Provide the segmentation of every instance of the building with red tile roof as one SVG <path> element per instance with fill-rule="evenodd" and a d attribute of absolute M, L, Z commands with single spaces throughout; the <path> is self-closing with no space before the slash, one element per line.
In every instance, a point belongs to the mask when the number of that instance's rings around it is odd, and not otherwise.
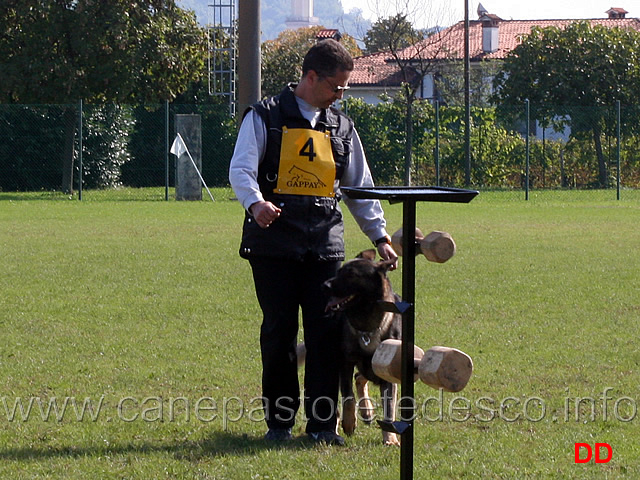
<path fill-rule="evenodd" d="M 342 35 L 338 29 L 324 29 L 319 31 L 316 35 L 316 39 L 319 40 L 329 39 L 333 39 L 337 41 L 341 41 Z"/>
<path fill-rule="evenodd" d="M 572 19 L 530 20 L 504 20 L 495 14 L 490 14 L 480 6 L 478 10 L 479 18 L 469 22 L 469 37 L 470 59 L 471 65 L 487 60 L 502 60 L 519 44 L 523 36 L 530 34 L 533 28 L 557 27 L 561 29 L 578 20 Z M 378 96 L 382 93 L 394 94 L 403 80 L 399 66 L 389 52 L 379 52 L 354 59 L 354 68 L 350 80 L 350 96 L 363 98 L 370 103 L 379 103 Z M 431 59 L 434 72 L 424 78 L 420 97 L 425 98 L 436 98 L 438 94 L 435 90 L 433 77 L 438 71 L 437 65 L 453 61 L 464 60 L 464 20 L 427 38 L 418 44 L 398 52 L 400 58 L 406 60 L 414 58 Z M 585 21 L 610 27 L 628 28 L 640 31 L 640 18 L 626 18 L 627 11 L 621 8 L 612 8 L 607 11 L 608 18 L 589 19 Z M 416 73 L 412 79 L 420 78 Z"/>

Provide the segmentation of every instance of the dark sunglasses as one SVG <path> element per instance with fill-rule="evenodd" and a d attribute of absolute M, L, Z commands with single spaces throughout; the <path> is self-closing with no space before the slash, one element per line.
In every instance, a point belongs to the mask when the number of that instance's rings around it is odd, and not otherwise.
<path fill-rule="evenodd" d="M 343 92 L 351 88 L 350 86 L 336 86 L 331 82 L 329 81 L 327 77 L 323 77 L 324 80 L 331 86 L 333 93 L 338 93 Z"/>

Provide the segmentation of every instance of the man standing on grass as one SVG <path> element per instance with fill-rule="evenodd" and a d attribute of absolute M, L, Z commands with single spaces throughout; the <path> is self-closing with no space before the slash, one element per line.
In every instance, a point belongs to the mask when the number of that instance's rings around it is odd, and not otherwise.
<path fill-rule="evenodd" d="M 344 439 L 336 433 L 340 358 L 340 326 L 333 317 L 325 312 L 327 300 L 321 289 L 323 283 L 334 276 L 345 257 L 339 186 L 374 186 L 359 138 L 350 119 L 331 105 L 343 96 L 353 67 L 353 60 L 344 47 L 334 40 L 324 40 L 312 47 L 303 59 L 301 83 L 288 85 L 279 95 L 256 104 L 248 109 L 242 122 L 230 168 L 229 178 L 236 195 L 246 211 L 239 254 L 251 264 L 257 297 L 263 313 L 260 338 L 263 373 L 263 403 L 268 430 L 265 439 L 272 441 L 290 440 L 300 402 L 296 355 L 299 309 L 301 309 L 306 351 L 304 386 L 304 407 L 307 419 L 306 432 L 314 442 L 343 445 Z M 386 224 L 379 201 L 348 199 L 345 195 L 344 200 L 362 230 L 376 246 L 383 259 L 397 259 L 386 231 Z"/>

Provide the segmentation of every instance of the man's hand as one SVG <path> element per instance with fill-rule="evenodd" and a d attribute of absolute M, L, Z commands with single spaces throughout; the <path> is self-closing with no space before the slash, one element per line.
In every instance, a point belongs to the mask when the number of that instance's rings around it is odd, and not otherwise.
<path fill-rule="evenodd" d="M 377 247 L 378 252 L 380 256 L 383 260 L 393 260 L 394 262 L 390 268 L 391 270 L 395 270 L 398 265 L 398 256 L 391 245 L 388 243 L 380 243 Z"/>
<path fill-rule="evenodd" d="M 249 211 L 261 228 L 266 228 L 270 226 L 270 224 L 280 216 L 281 210 L 272 203 L 267 201 L 261 201 L 251 204 Z"/>

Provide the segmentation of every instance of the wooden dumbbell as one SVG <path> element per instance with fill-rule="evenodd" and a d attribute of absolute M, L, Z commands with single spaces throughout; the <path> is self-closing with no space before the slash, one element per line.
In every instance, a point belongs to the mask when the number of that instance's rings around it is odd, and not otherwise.
<path fill-rule="evenodd" d="M 401 341 L 396 339 L 386 339 L 379 345 L 374 353 L 372 360 L 372 366 L 375 374 L 379 377 L 392 383 L 401 383 Z M 420 362 L 424 356 L 424 351 L 419 347 L 414 344 L 414 382 L 418 380 L 418 369 Z"/>
<path fill-rule="evenodd" d="M 463 352 L 454 348 L 438 346 L 431 348 L 426 352 L 414 345 L 414 382 L 419 378 L 430 387 L 437 389 L 442 389 L 449 392 L 459 392 L 466 386 L 472 374 L 473 366 L 471 358 Z M 394 339 L 389 339 L 382 342 L 374 354 L 372 361 L 372 367 L 377 376 L 392 383 L 401 383 L 401 357 L 402 341 Z"/>
<path fill-rule="evenodd" d="M 434 346 L 427 351 L 421 361 L 419 367 L 419 376 L 421 381 L 431 387 L 437 389 L 442 388 L 446 391 L 453 392 L 458 392 L 464 389 L 470 378 L 473 370 L 473 363 L 471 357 L 465 353 L 457 349 L 443 346 Z"/>
<path fill-rule="evenodd" d="M 438 263 L 444 263 L 454 255 L 456 251 L 456 245 L 450 234 L 440 231 L 433 231 L 425 237 L 417 227 L 415 231 L 416 254 L 421 253 L 430 261 Z M 392 245 L 397 254 L 402 256 L 403 232 L 402 227 L 392 235 Z"/>

